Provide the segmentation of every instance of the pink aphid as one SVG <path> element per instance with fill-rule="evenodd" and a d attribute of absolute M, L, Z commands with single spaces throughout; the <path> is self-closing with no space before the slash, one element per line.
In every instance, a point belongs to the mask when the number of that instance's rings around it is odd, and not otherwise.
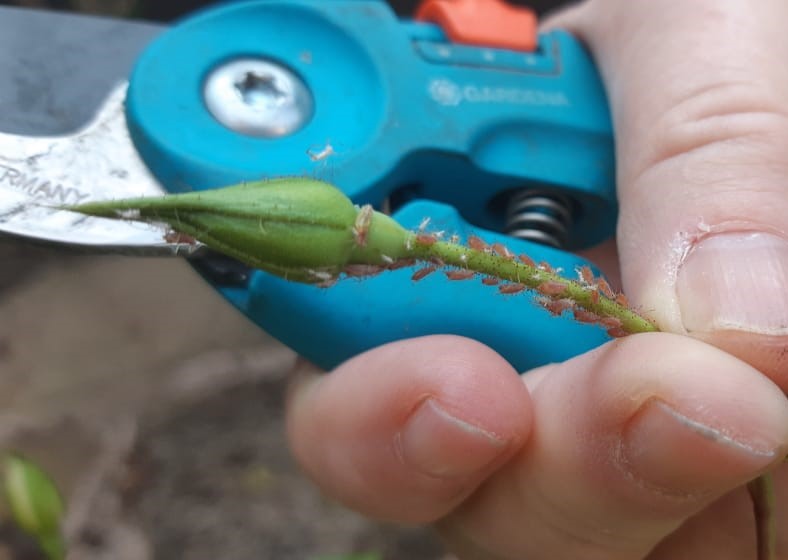
<path fill-rule="evenodd" d="M 623 307 L 629 307 L 629 303 L 628 298 L 622 293 L 620 293 L 615 296 L 615 302 Z"/>
<path fill-rule="evenodd" d="M 615 338 L 621 338 L 629 335 L 630 333 L 625 330 L 624 329 L 619 327 L 620 328 L 612 328 L 607 330 L 607 333 L 610 337 Z"/>
<path fill-rule="evenodd" d="M 558 316 L 562 314 L 565 311 L 572 308 L 574 305 L 571 300 L 563 299 L 556 300 L 550 299 L 544 299 L 539 302 L 545 309 L 553 315 Z"/>
<path fill-rule="evenodd" d="M 515 258 L 515 254 L 513 253 L 504 245 L 501 243 L 497 242 L 492 245 L 493 252 L 507 259 L 512 260 Z"/>
<path fill-rule="evenodd" d="M 497 278 L 493 277 L 484 277 L 482 280 L 482 284 L 489 286 L 494 286 L 498 285 L 501 281 Z"/>
<path fill-rule="evenodd" d="M 526 265 L 535 268 L 537 267 L 536 262 L 526 254 L 520 254 L 518 257 L 521 262 Z"/>
<path fill-rule="evenodd" d="M 433 266 L 427 266 L 415 271 L 411 278 L 413 282 L 418 281 L 429 275 L 437 270 L 437 267 Z"/>
<path fill-rule="evenodd" d="M 422 234 L 424 233 L 416 235 L 416 242 L 421 245 L 430 246 L 437 242 L 437 238 L 433 235 L 429 234 Z"/>
<path fill-rule="evenodd" d="M 360 278 L 373 276 L 381 273 L 385 268 L 381 266 L 362 264 L 352 264 L 344 266 L 343 272 L 349 277 L 356 277 Z"/>
<path fill-rule="evenodd" d="M 616 329 L 622 327 L 622 322 L 619 318 L 615 317 L 601 317 L 599 320 L 599 324 L 609 329 Z"/>
<path fill-rule="evenodd" d="M 589 266 L 583 266 L 578 270 L 580 278 L 585 284 L 589 285 L 593 285 L 595 281 L 595 278 Z"/>
<path fill-rule="evenodd" d="M 468 246 L 472 249 L 479 251 L 483 251 L 487 250 L 489 246 L 485 241 L 478 237 L 474 235 L 469 235 L 467 241 Z"/>
<path fill-rule="evenodd" d="M 576 308 L 573 312 L 575 320 L 581 323 L 596 323 L 600 320 L 599 316 L 592 312 L 585 310 Z"/>
<path fill-rule="evenodd" d="M 411 266 L 416 262 L 412 259 L 399 259 L 395 260 L 386 266 L 387 269 L 392 271 Z"/>
<path fill-rule="evenodd" d="M 554 270 L 550 264 L 545 261 L 541 261 L 538 265 L 538 267 L 542 270 L 553 274 Z"/>
<path fill-rule="evenodd" d="M 461 269 L 459 270 L 449 270 L 445 271 L 446 277 L 450 280 L 465 280 L 473 278 L 475 275 L 475 271 Z"/>
<path fill-rule="evenodd" d="M 164 236 L 164 240 L 168 243 L 182 244 L 195 245 L 197 242 L 195 238 L 187 234 L 175 231 L 168 231 Z"/>
<path fill-rule="evenodd" d="M 544 295 L 551 296 L 555 296 L 560 294 L 566 291 L 566 285 L 560 282 L 556 281 L 549 280 L 542 283 L 537 286 L 537 291 Z"/>
<path fill-rule="evenodd" d="M 522 284 L 518 283 L 509 283 L 502 285 L 500 285 L 498 289 L 500 294 L 514 294 L 519 293 L 525 290 L 526 286 Z"/>
<path fill-rule="evenodd" d="M 608 283 L 605 279 L 601 277 L 597 279 L 597 284 L 599 288 L 603 295 L 609 299 L 615 299 L 615 294 L 612 289 Z"/>
<path fill-rule="evenodd" d="M 596 306 L 599 302 L 600 298 L 599 292 L 597 290 L 597 289 L 593 289 L 590 294 L 590 298 L 592 303 Z"/>

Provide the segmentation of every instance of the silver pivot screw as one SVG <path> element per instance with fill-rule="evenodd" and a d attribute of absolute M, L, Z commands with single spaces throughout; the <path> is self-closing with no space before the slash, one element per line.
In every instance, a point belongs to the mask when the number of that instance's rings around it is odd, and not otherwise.
<path fill-rule="evenodd" d="M 511 196 L 508 201 L 506 215 L 506 233 L 516 238 L 527 240 L 559 248 L 563 248 L 567 245 L 573 221 L 572 202 L 568 197 L 552 192 L 536 189 L 522 189 Z"/>
<path fill-rule="evenodd" d="M 223 125 L 239 133 L 257 137 L 276 138 L 291 134 L 301 128 L 312 117 L 314 101 L 310 91 L 301 79 L 289 69 L 275 62 L 253 58 L 243 58 L 224 63 L 209 74 L 204 87 L 204 100 L 211 114 Z"/>

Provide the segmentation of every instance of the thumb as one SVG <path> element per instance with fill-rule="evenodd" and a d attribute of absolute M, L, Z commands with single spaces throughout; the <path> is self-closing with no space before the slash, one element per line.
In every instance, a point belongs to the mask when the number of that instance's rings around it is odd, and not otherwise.
<path fill-rule="evenodd" d="M 783 0 L 764 0 L 755 4 L 734 0 L 655 0 L 651 2 L 629 2 L 625 0 L 591 0 L 553 22 L 570 28 L 589 44 L 603 74 L 611 104 L 617 140 L 618 184 L 621 211 L 618 238 L 624 286 L 637 305 L 656 319 L 663 329 L 692 335 L 727 350 L 766 373 L 784 389 L 788 389 L 788 199 L 788 36 L 783 29 L 788 17 L 788 4 Z"/>

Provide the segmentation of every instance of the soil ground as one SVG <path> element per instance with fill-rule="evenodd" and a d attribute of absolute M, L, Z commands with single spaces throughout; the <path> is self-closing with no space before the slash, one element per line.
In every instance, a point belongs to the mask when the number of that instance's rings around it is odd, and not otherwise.
<path fill-rule="evenodd" d="M 167 260 L 71 257 L 45 250 L 0 243 L 0 451 L 12 449 L 31 456 L 53 475 L 70 503 L 66 531 L 72 546 L 71 559 L 143 559 L 311 560 L 338 554 L 377 552 L 385 559 L 436 560 L 444 556 L 440 545 L 427 530 L 388 527 L 371 522 L 327 499 L 299 472 L 288 451 L 283 430 L 283 398 L 293 354 L 250 323 L 212 291 L 186 264 Z M 0 560 L 36 560 L 35 548 L 7 524 L 0 525 Z"/>

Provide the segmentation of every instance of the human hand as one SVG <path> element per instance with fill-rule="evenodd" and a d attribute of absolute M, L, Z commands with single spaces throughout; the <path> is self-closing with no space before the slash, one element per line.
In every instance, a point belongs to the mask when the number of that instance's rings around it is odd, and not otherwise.
<path fill-rule="evenodd" d="M 788 156 L 788 35 L 784 31 L 788 6 L 783 0 L 763 0 L 755 4 L 737 0 L 653 1 L 590 0 L 549 23 L 568 28 L 590 45 L 606 84 L 616 127 L 619 200 L 618 257 L 624 291 L 666 331 L 681 334 L 642 334 L 618 340 L 565 363 L 545 366 L 520 378 L 500 356 L 478 343 L 455 337 L 430 337 L 391 344 L 350 360 L 327 377 L 304 373 L 292 394 L 288 423 L 293 450 L 304 467 L 327 492 L 370 516 L 407 523 L 433 523 L 462 560 L 541 559 L 741 559 L 755 556 L 755 535 L 750 502 L 741 484 L 780 463 L 788 448 L 788 295 Z M 777 473 L 778 494 L 788 499 L 788 474 Z M 597 251 L 598 262 L 616 261 L 612 246 Z M 788 558 L 788 541 L 778 543 L 778 554 Z"/>

